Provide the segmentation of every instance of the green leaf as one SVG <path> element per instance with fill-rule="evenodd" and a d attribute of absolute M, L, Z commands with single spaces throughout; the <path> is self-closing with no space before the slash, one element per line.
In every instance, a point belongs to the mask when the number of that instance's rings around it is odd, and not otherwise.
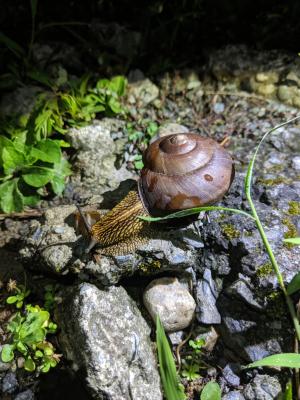
<path fill-rule="evenodd" d="M 186 398 L 178 377 L 174 360 L 169 344 L 162 325 L 158 315 L 157 314 L 156 325 L 156 339 L 158 355 L 160 374 L 164 391 L 167 400 L 185 400 Z"/>
<path fill-rule="evenodd" d="M 30 356 L 26 358 L 24 365 L 24 369 L 29 372 L 33 372 L 34 371 L 36 367 L 34 362 Z"/>
<path fill-rule="evenodd" d="M 300 290 L 300 272 L 298 272 L 293 278 L 289 284 L 288 283 L 287 290 L 287 294 L 290 295 L 291 295 L 296 292 Z"/>
<path fill-rule="evenodd" d="M 153 222 L 175 218 L 180 218 L 191 215 L 196 214 L 198 214 L 203 211 L 225 211 L 244 215 L 248 217 L 249 218 L 254 219 L 252 215 L 244 211 L 237 209 L 230 208 L 218 206 L 207 206 L 205 207 L 200 207 L 192 208 L 176 212 L 167 216 L 163 217 L 151 217 L 139 216 L 139 218 L 146 221 Z"/>
<path fill-rule="evenodd" d="M 27 354 L 28 349 L 27 348 L 20 340 L 17 344 L 17 346 L 16 346 L 18 351 L 19 351 L 23 354 Z"/>
<path fill-rule="evenodd" d="M 6 301 L 8 305 L 9 304 L 14 304 L 18 299 L 18 297 L 16 296 L 9 296 Z"/>
<path fill-rule="evenodd" d="M 283 395 L 282 400 L 293 400 L 293 386 L 291 380 L 289 380 L 286 385 Z"/>
<path fill-rule="evenodd" d="M 108 101 L 108 105 L 113 113 L 117 114 L 121 113 L 122 109 L 120 102 L 115 98 L 114 97 L 110 97 Z"/>
<path fill-rule="evenodd" d="M 36 145 L 37 146 L 32 148 L 31 153 L 37 159 L 50 163 L 59 163 L 61 158 L 61 151 L 59 146 L 57 142 L 50 139 L 46 139 L 41 141 Z"/>
<path fill-rule="evenodd" d="M 221 400 L 221 390 L 219 385 L 215 382 L 211 381 L 212 382 L 208 382 L 204 387 L 201 393 L 200 400 Z"/>
<path fill-rule="evenodd" d="M 15 349 L 14 345 L 6 344 L 5 344 L 2 349 L 1 354 L 1 358 L 3 362 L 9 362 L 13 360 L 14 358 L 14 349 Z"/>
<path fill-rule="evenodd" d="M 21 328 L 19 332 L 19 337 L 25 344 L 30 345 L 34 343 L 42 342 L 45 338 L 46 334 L 46 331 L 44 327 L 45 322 L 49 320 L 49 313 L 44 310 L 43 311 L 33 312 L 28 313 L 26 319 L 23 323 Z"/>
<path fill-rule="evenodd" d="M 296 238 L 292 238 L 284 239 L 284 242 L 293 244 L 298 245 L 300 245 L 300 237 L 294 237 Z"/>
<path fill-rule="evenodd" d="M 23 48 L 17 43 L 5 35 L 1 32 L 0 33 L 0 42 L 2 43 L 19 58 L 21 58 L 25 56 L 25 52 Z"/>
<path fill-rule="evenodd" d="M 119 96 L 123 96 L 125 92 L 127 81 L 124 77 L 125 76 L 116 76 L 109 81 L 108 86 L 109 89 L 114 92 Z"/>
<path fill-rule="evenodd" d="M 144 165 L 143 161 L 139 160 L 137 161 L 136 162 L 135 160 L 134 165 L 137 170 L 141 170 L 142 169 Z"/>
<path fill-rule="evenodd" d="M 51 185 L 53 190 L 55 194 L 59 195 L 63 192 L 65 185 L 65 178 L 71 174 L 70 163 L 62 157 L 59 163 L 54 164 L 53 172 L 53 176 L 51 180 Z"/>
<path fill-rule="evenodd" d="M 281 353 L 279 354 L 275 354 L 254 362 L 242 368 L 251 368 L 267 366 L 276 367 L 298 368 L 300 368 L 300 354 L 294 353 Z"/>
<path fill-rule="evenodd" d="M 23 167 L 28 164 L 28 162 L 26 156 L 22 151 L 18 150 L 14 144 L 10 145 L 12 146 L 8 146 L 2 149 L 2 157 L 4 173 L 7 175 L 11 174 L 15 171 L 22 168 Z"/>
<path fill-rule="evenodd" d="M 17 212 L 22 211 L 23 207 L 23 198 L 18 188 L 18 178 L 16 178 L 5 182 L 0 185 L 0 208 L 6 213 Z"/>
<path fill-rule="evenodd" d="M 41 370 L 43 373 L 47 373 L 50 369 L 51 366 L 49 362 L 48 362 L 44 364 L 43 365 L 41 369 Z"/>
<path fill-rule="evenodd" d="M 27 184 L 31 186 L 36 187 L 38 188 L 43 186 L 50 182 L 53 177 L 53 170 L 48 168 L 42 167 L 31 167 L 26 169 L 26 171 L 22 176 L 22 177 Z"/>

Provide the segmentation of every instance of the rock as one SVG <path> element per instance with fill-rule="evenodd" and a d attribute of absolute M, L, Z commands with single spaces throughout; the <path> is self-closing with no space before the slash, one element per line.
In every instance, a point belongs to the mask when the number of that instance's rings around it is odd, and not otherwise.
<path fill-rule="evenodd" d="M 218 294 L 217 293 L 215 284 L 212 278 L 211 272 L 209 269 L 205 269 L 202 279 L 197 281 L 196 293 L 197 309 L 196 313 L 197 319 L 200 323 L 207 324 L 219 324 L 221 321 L 221 317 L 218 311 L 216 306 L 216 302 Z"/>
<path fill-rule="evenodd" d="M 18 388 L 19 386 L 15 373 L 11 372 L 7 372 L 2 381 L 2 392 L 5 394 L 11 394 L 15 392 Z"/>
<path fill-rule="evenodd" d="M 73 128 L 68 131 L 66 136 L 73 147 L 77 150 L 75 162 L 73 166 L 75 173 L 70 179 L 73 188 L 81 198 L 95 203 L 102 201 L 102 194 L 107 191 L 116 189 L 121 182 L 133 177 L 132 173 L 126 169 L 124 165 L 117 169 L 115 165 L 118 154 L 122 153 L 124 145 L 120 147 L 112 138 L 112 134 L 124 129 L 124 122 L 116 119 L 111 119 L 105 118 L 100 121 L 96 120 L 90 125 L 79 128 Z"/>
<path fill-rule="evenodd" d="M 281 386 L 277 377 L 274 377 L 266 375 L 256 375 L 251 383 L 247 384 L 245 388 L 242 393 L 243 393 L 245 400 L 272 400 L 276 399 L 278 395 L 282 392 Z"/>
<path fill-rule="evenodd" d="M 104 398 L 117 399 L 146 399 L 162 400 L 159 377 L 149 337 L 150 330 L 133 301 L 122 287 L 112 287 L 105 291 L 99 290 L 96 286 L 84 283 L 65 294 L 62 304 L 58 311 L 58 322 L 61 328 L 60 345 L 68 359 L 72 361 L 74 368 L 81 370 L 85 376 L 88 387 L 94 398 L 100 399 Z"/>
<path fill-rule="evenodd" d="M 238 366 L 239 365 L 230 363 L 225 366 L 222 371 L 223 376 L 228 384 L 232 387 L 236 387 L 240 385 L 240 377 L 238 376 L 239 370 Z"/>
<path fill-rule="evenodd" d="M 32 268 L 38 269 L 56 274 L 64 274 L 68 273 L 70 264 L 73 259 L 73 251 L 77 240 L 77 236 L 73 227 L 69 225 L 69 220 L 76 210 L 76 206 L 61 206 L 48 209 L 45 213 L 45 221 L 43 225 L 36 221 L 32 223 L 30 231 L 24 239 L 24 247 L 19 251 L 23 261 Z"/>
<path fill-rule="evenodd" d="M 16 89 L 12 92 L 8 93 L 2 97 L 2 99 L 0 103 L 0 107 L 2 116 L 14 115 L 23 114 L 29 114 L 32 110 L 34 106 L 37 97 L 42 91 L 40 87 L 36 86 L 23 86 L 25 87 L 20 87 Z"/>
<path fill-rule="evenodd" d="M 182 330 L 189 326 L 193 318 L 196 305 L 193 298 L 186 287 L 179 282 L 177 278 L 164 277 L 152 281 L 146 288 L 143 296 L 144 304 L 155 323 L 158 314 L 166 332 L 173 332 Z"/>
<path fill-rule="evenodd" d="M 259 304 L 254 295 L 253 290 L 247 281 L 243 280 L 238 280 L 233 283 L 227 288 L 226 289 L 226 293 L 227 293 L 232 296 L 234 296 L 238 298 L 243 301 L 251 307 L 258 310 L 262 310 L 263 309 L 263 305 Z"/>
<path fill-rule="evenodd" d="M 18 394 L 14 399 L 15 400 L 34 400 L 34 393 L 29 389 L 27 390 L 26 390 Z"/>
<path fill-rule="evenodd" d="M 140 104 L 144 107 L 146 106 L 158 98 L 159 94 L 159 88 L 148 79 L 143 80 L 132 83 L 128 85 L 128 99 L 131 104 L 135 104 L 136 103 Z"/>
<path fill-rule="evenodd" d="M 231 391 L 229 392 L 222 397 L 222 400 L 245 400 L 244 396 L 238 391 Z"/>
<path fill-rule="evenodd" d="M 297 156 L 293 158 L 292 161 L 292 166 L 295 170 L 300 171 L 300 156 Z"/>

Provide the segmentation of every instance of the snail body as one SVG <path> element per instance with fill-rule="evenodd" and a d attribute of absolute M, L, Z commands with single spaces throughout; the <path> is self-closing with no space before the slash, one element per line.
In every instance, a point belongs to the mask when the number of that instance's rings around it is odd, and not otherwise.
<path fill-rule="evenodd" d="M 217 142 L 209 138 L 205 138 L 193 133 L 173 134 L 157 139 L 147 148 L 143 156 L 144 167 L 141 172 L 137 190 L 132 191 L 114 208 L 92 226 L 90 230 L 91 238 L 89 250 L 96 244 L 101 245 L 101 254 L 119 254 L 133 249 L 137 242 L 141 241 L 149 229 L 150 223 L 137 218 L 141 216 L 155 216 L 190 208 L 208 205 L 219 201 L 229 189 L 234 175 L 233 161 L 228 152 Z"/>

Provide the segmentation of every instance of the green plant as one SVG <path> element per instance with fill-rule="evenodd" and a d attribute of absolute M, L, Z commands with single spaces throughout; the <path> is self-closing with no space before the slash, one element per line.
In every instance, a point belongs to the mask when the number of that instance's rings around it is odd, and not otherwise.
<path fill-rule="evenodd" d="M 183 369 L 181 373 L 181 375 L 189 380 L 193 380 L 199 378 L 200 376 L 199 372 L 201 367 L 203 363 L 201 359 L 202 353 L 202 348 L 205 344 L 205 343 L 204 339 L 198 339 L 196 340 L 189 340 L 189 347 L 192 349 L 191 354 L 187 355 L 183 360 Z"/>
<path fill-rule="evenodd" d="M 57 326 L 51 321 L 49 312 L 37 306 L 26 305 L 25 309 L 25 313 L 18 312 L 12 316 L 6 328 L 10 335 L 10 343 L 3 346 L 1 356 L 3 362 L 9 362 L 13 360 L 15 356 L 15 352 L 19 353 L 25 358 L 24 369 L 31 372 L 36 369 L 42 372 L 48 372 L 51 367 L 55 367 L 59 361 L 61 355 L 55 354 L 55 350 L 52 344 L 46 340 L 46 336 L 51 333 L 55 333 Z"/>
<path fill-rule="evenodd" d="M 62 155 L 61 147 L 69 147 L 69 144 L 59 138 L 55 139 L 49 138 L 49 136 L 65 132 L 67 127 L 88 122 L 98 113 L 103 112 L 107 115 L 123 112 L 119 97 L 123 95 L 126 87 L 126 78 L 118 76 L 110 80 L 104 79 L 98 81 L 95 87 L 88 87 L 88 78 L 85 77 L 76 82 L 70 82 L 71 93 L 56 91 L 44 93 L 39 96 L 30 115 L 17 117 L 6 118 L 0 125 L 0 129 L 3 133 L 0 137 L 0 209 L 7 213 L 21 210 L 26 206 L 33 206 L 44 196 L 48 194 L 48 189 L 52 190 L 57 196 L 62 194 L 65 184 L 65 178 L 71 174 L 70 165 Z"/>
<path fill-rule="evenodd" d="M 171 349 L 159 317 L 157 314 L 156 325 L 156 340 L 158 355 L 160 374 L 165 396 L 166 396 L 167 400 L 185 400 L 186 398 L 183 387 L 180 383 L 180 380 L 177 373 L 175 364 Z"/>
<path fill-rule="evenodd" d="M 221 400 L 221 391 L 220 387 L 216 382 L 212 381 L 209 381 L 204 387 L 202 391 L 200 396 L 200 400 Z"/>
<path fill-rule="evenodd" d="M 18 285 L 20 286 L 16 286 L 13 290 L 17 293 L 13 295 L 8 297 L 6 301 L 8 305 L 9 304 L 15 304 L 17 309 L 18 309 L 22 308 L 25 298 L 30 294 L 30 290 L 26 289 L 27 288 L 23 285 Z"/>
<path fill-rule="evenodd" d="M 44 307 L 47 311 L 51 311 L 54 307 L 56 303 L 56 297 L 55 297 L 57 289 L 58 289 L 58 285 L 55 285 L 49 284 L 45 286 L 44 303 Z"/>

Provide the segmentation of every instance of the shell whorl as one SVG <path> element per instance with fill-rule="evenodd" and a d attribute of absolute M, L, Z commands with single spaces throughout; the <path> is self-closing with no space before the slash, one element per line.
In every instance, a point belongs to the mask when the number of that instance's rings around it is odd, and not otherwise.
<path fill-rule="evenodd" d="M 146 151 L 143 158 L 145 166 L 141 173 L 141 178 L 139 184 L 139 189 L 147 209 L 151 212 L 158 210 L 180 210 L 214 203 L 222 198 L 229 188 L 233 177 L 233 164 L 231 156 L 225 149 L 212 139 L 200 137 L 199 135 L 190 133 L 191 134 L 175 134 L 161 138 L 151 144 Z"/>

